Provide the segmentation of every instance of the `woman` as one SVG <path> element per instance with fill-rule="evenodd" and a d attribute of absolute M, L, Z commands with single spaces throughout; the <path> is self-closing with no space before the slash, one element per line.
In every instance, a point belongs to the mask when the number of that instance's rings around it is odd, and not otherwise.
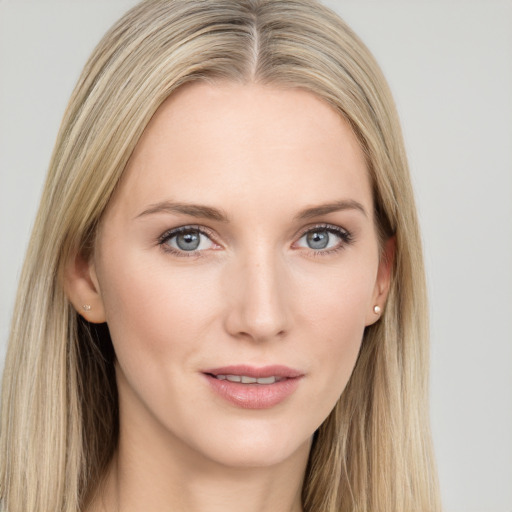
<path fill-rule="evenodd" d="M 336 15 L 312 1 L 145 1 L 130 11 L 108 32 L 91 57 L 74 92 L 62 124 L 22 276 L 3 381 L 1 495 L 7 511 L 184 510 L 400 511 L 440 509 L 428 424 L 427 397 L 427 325 L 424 277 L 415 209 L 397 117 L 387 85 L 368 50 Z"/>

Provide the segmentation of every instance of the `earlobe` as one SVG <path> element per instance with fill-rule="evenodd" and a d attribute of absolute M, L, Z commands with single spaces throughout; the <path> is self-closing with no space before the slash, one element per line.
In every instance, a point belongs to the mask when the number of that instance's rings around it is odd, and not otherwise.
<path fill-rule="evenodd" d="M 388 295 L 391 283 L 392 271 L 394 263 L 396 247 L 396 239 L 394 236 L 385 241 L 383 249 L 380 259 L 374 291 L 372 301 L 371 311 L 368 313 L 366 325 L 370 325 L 379 320 L 385 307 L 385 303 Z"/>
<path fill-rule="evenodd" d="M 69 260 L 66 266 L 64 278 L 65 293 L 77 312 L 90 323 L 102 323 L 106 321 L 103 302 L 94 264 L 92 259 L 86 259 L 80 254 L 74 254 Z"/>

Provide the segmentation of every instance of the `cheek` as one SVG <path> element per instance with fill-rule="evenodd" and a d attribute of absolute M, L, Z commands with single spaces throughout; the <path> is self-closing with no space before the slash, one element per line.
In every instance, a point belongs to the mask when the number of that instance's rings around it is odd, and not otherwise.
<path fill-rule="evenodd" d="M 368 262 L 353 259 L 357 261 L 349 261 L 344 265 L 328 268 L 316 273 L 305 272 L 300 268 L 296 276 L 296 282 L 300 282 L 295 295 L 300 303 L 298 308 L 307 315 L 304 323 L 313 325 L 315 330 L 325 333 L 322 337 L 330 347 L 340 343 L 341 339 L 353 339 L 355 334 L 363 332 L 368 309 L 370 308 L 376 280 L 377 264 L 373 260 Z"/>
<path fill-rule="evenodd" d="M 304 341 L 314 353 L 315 366 L 310 374 L 318 376 L 318 385 L 323 391 L 324 400 L 320 402 L 312 397 L 312 401 L 319 410 L 319 417 L 326 417 L 332 409 L 345 387 L 351 375 L 358 356 L 365 328 L 366 315 L 371 304 L 376 272 L 372 270 L 372 266 L 348 266 L 333 270 L 322 280 L 309 280 L 303 283 L 303 287 L 307 292 L 300 295 L 301 304 L 300 309 L 304 313 L 303 329 L 310 334 Z"/>
<path fill-rule="evenodd" d="M 150 365 L 153 360 L 155 365 L 164 360 L 169 361 L 177 360 L 176 354 L 193 352 L 197 347 L 196 341 L 215 319 L 214 305 L 219 303 L 215 293 L 215 286 L 202 286 L 203 279 L 199 272 L 191 273 L 170 265 L 149 263 L 146 258 L 136 255 L 132 257 L 124 255 L 123 259 L 112 257 L 105 258 L 107 265 L 104 269 L 103 275 L 109 278 L 102 281 L 101 291 L 106 311 L 107 320 L 118 359 L 123 367 L 123 361 L 132 366 L 143 358 Z M 123 262 L 116 265 L 109 262 Z"/>
<path fill-rule="evenodd" d="M 331 308 L 318 311 L 316 316 L 311 320 L 316 339 L 321 340 L 317 345 L 318 360 L 323 367 L 318 374 L 324 377 L 325 385 L 332 388 L 336 400 L 343 390 L 351 374 L 357 358 L 364 331 L 364 318 L 361 312 L 361 307 L 356 307 L 353 301 L 347 302 L 340 300 L 334 305 L 330 304 Z"/>

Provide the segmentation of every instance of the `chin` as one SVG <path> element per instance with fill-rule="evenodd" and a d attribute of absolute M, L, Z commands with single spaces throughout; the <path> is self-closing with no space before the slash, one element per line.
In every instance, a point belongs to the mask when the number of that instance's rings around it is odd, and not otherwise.
<path fill-rule="evenodd" d="M 273 425 L 267 428 L 259 426 L 248 425 L 244 429 L 228 429 L 208 437 L 207 443 L 200 442 L 204 447 L 195 446 L 209 459 L 224 466 L 235 468 L 262 468 L 275 466 L 296 458 L 307 458 L 311 445 L 312 433 L 296 432 L 291 432 L 289 427 L 283 427 L 279 428 Z"/>

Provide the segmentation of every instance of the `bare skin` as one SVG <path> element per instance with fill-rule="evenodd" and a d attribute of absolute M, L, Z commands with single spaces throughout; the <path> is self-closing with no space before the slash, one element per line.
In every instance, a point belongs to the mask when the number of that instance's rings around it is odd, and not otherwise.
<path fill-rule="evenodd" d="M 378 320 L 374 305 L 384 307 L 389 285 L 389 266 L 379 257 L 372 194 L 363 153 L 347 123 L 326 104 L 307 91 L 252 84 L 212 84 L 198 83 L 184 87 L 161 105 L 137 145 L 119 187 L 102 220 L 93 257 L 87 262 L 78 257 L 68 266 L 67 291 L 78 311 L 83 303 L 91 304 L 91 311 L 80 311 L 90 322 L 108 322 L 117 358 L 116 371 L 120 403 L 120 442 L 105 485 L 88 511 L 172 512 L 300 512 L 302 484 L 313 433 L 331 412 L 353 371 L 365 327 Z M 297 372 L 296 387 L 277 403 L 244 402 L 237 396 L 227 399 L 215 389 L 219 379 L 210 369 L 243 364 L 257 372 L 270 365 L 280 365 Z M 237 386 L 258 386 L 267 384 L 241 383 Z"/>

